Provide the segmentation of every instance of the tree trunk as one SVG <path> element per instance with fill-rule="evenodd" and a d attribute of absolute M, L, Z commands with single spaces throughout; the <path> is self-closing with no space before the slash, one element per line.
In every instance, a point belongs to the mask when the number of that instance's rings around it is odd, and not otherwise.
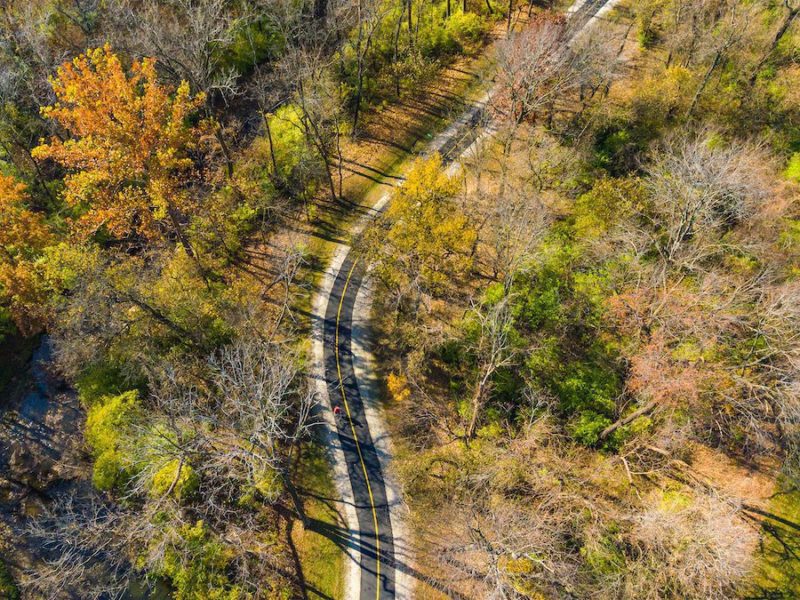
<path fill-rule="evenodd" d="M 340 125 L 337 117 L 336 126 L 336 133 L 335 133 L 337 157 L 338 183 L 338 195 L 341 199 L 343 196 L 343 163 L 344 159 L 341 147 L 341 136 Z"/>
<path fill-rule="evenodd" d="M 279 176 L 277 162 L 274 149 L 273 140 L 271 133 L 271 128 L 266 113 L 264 113 L 263 116 L 268 142 L 270 154 L 270 157 L 273 169 L 273 175 L 276 180 Z"/>
<path fill-rule="evenodd" d="M 474 437 L 478 419 L 479 417 L 483 394 L 483 385 L 481 381 L 478 385 L 471 401 L 472 414 L 464 437 L 468 440 L 472 440 Z"/>
<path fill-rule="evenodd" d="M 399 41 L 400 33 L 404 16 L 402 9 L 398 16 L 395 32 L 393 46 L 393 58 L 392 63 L 394 68 L 395 84 L 395 88 L 396 94 L 399 100 L 401 91 L 400 86 L 400 74 L 397 65 L 399 58 Z"/>
<path fill-rule="evenodd" d="M 601 432 L 600 437 L 601 441 L 605 439 L 619 428 L 630 423 L 639 417 L 651 412 L 658 404 L 658 400 L 653 400 L 624 418 L 617 421 Z"/>
<path fill-rule="evenodd" d="M 755 84 L 758 74 L 763 66 L 769 59 L 772 54 L 777 48 L 783 38 L 800 12 L 800 5 L 796 8 L 790 9 L 784 21 L 779 29 L 776 33 L 767 51 L 760 60 L 753 72 L 749 82 L 751 86 Z"/>
<path fill-rule="evenodd" d="M 174 231 L 175 231 L 180 243 L 190 258 L 195 259 L 196 255 L 185 233 L 178 217 L 176 209 L 170 204 L 167 205 L 167 213 Z"/>
<path fill-rule="evenodd" d="M 232 179 L 234 172 L 234 163 L 229 149 L 223 135 L 221 125 L 217 122 L 215 129 L 215 136 L 219 143 L 226 163 L 226 170 L 228 179 Z"/>
<path fill-rule="evenodd" d="M 722 50 L 719 50 L 716 54 L 714 60 L 705 75 L 695 95 L 686 115 L 687 119 L 691 117 L 693 114 L 700 97 L 708 83 L 713 73 L 721 62 L 722 54 Z"/>
<path fill-rule="evenodd" d="M 465 13 L 467 12 L 467 0 L 462 0 L 462 12 Z"/>
<path fill-rule="evenodd" d="M 363 83 L 364 57 L 362 52 L 363 38 L 363 22 L 361 12 L 361 4 L 359 1 L 358 10 L 358 15 L 359 25 L 358 36 L 356 45 L 357 65 L 357 86 L 354 107 L 352 127 L 352 136 L 356 138 L 363 90 Z"/>
<path fill-rule="evenodd" d="M 331 170 L 330 157 L 327 151 L 324 147 L 324 140 L 322 140 L 321 136 L 315 124 L 312 121 L 312 126 L 315 131 L 314 137 L 316 138 L 315 144 L 322 158 L 325 165 L 325 169 L 332 200 L 337 198 L 335 182 Z"/>
<path fill-rule="evenodd" d="M 414 46 L 413 28 L 412 14 L 413 4 L 413 0 L 407 0 L 407 23 L 409 34 L 409 46 L 412 47 Z"/>
<path fill-rule="evenodd" d="M 160 311 L 144 301 L 134 296 L 130 293 L 126 293 L 125 298 L 149 314 L 158 322 L 164 325 L 180 336 L 186 338 L 199 346 L 203 345 L 197 335 L 174 322 Z"/>
<path fill-rule="evenodd" d="M 309 523 L 309 520 L 296 488 L 291 480 L 290 476 L 286 473 L 282 471 L 282 478 L 285 486 L 291 498 L 296 511 L 304 526 L 307 527 Z"/>
<path fill-rule="evenodd" d="M 509 35 L 511 30 L 512 20 L 513 4 L 513 0 L 509 0 L 508 3 L 507 26 L 507 35 Z"/>
<path fill-rule="evenodd" d="M 176 209 L 169 203 L 166 210 L 171 224 L 178 238 L 179 242 L 188 256 L 192 259 L 196 266 L 200 275 L 208 287 L 209 283 L 208 274 L 199 259 L 186 235 L 180 220 Z"/>

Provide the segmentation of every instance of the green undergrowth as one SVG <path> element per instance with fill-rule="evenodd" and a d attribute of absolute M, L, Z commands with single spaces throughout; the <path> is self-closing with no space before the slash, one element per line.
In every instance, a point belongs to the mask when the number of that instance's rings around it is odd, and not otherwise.
<path fill-rule="evenodd" d="M 754 572 L 753 589 L 746 597 L 751 598 L 787 599 L 800 597 L 800 489 L 789 487 L 786 482 L 779 482 L 776 492 L 773 496 L 767 511 L 778 519 L 766 518 L 762 526 L 762 541 L 757 556 L 757 563 Z"/>
<path fill-rule="evenodd" d="M 292 539 L 298 554 L 308 599 L 342 598 L 344 583 L 344 554 L 341 547 L 334 542 L 331 538 L 316 531 L 319 527 L 305 528 L 298 522 L 292 532 Z M 334 532 L 343 527 L 341 519 L 334 503 L 338 496 L 330 474 L 330 468 L 321 448 L 313 443 L 305 446 L 303 460 L 298 463 L 298 480 L 303 496 L 304 506 L 311 523 L 319 524 L 328 531 Z"/>

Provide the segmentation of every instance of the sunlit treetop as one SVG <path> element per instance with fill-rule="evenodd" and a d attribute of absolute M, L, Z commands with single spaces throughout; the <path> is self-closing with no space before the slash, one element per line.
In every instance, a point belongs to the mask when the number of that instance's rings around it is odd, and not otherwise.
<path fill-rule="evenodd" d="M 92 49 L 61 66 L 51 82 L 57 101 L 53 105 L 42 108 L 42 115 L 57 122 L 71 135 L 65 142 L 55 137 L 32 152 L 36 158 L 51 159 L 66 168 L 64 200 L 79 215 L 74 224 L 81 234 L 91 235 L 103 226 L 112 235 L 122 237 L 137 234 L 151 239 L 162 234 L 164 222 L 177 227 L 178 214 L 192 209 L 192 201 L 185 185 L 194 164 L 188 154 L 195 148 L 200 134 L 199 127 L 190 124 L 190 118 L 204 102 L 203 94 L 191 95 L 188 84 L 184 82 L 174 90 L 158 83 L 154 58 L 135 61 L 127 72 L 116 54 L 108 46 Z"/>

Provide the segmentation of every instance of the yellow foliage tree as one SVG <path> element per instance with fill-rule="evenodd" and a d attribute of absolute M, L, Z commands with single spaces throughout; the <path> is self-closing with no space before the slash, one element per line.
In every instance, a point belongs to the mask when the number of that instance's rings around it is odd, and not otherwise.
<path fill-rule="evenodd" d="M 0 175 L 0 303 L 7 305 L 18 329 L 24 334 L 29 335 L 38 331 L 42 325 L 45 294 L 41 281 L 37 274 L 36 261 L 42 251 L 52 240 L 52 235 L 42 214 L 29 210 L 25 186 L 11 177 Z"/>
<path fill-rule="evenodd" d="M 472 263 L 471 255 L 477 234 L 470 220 L 455 200 L 460 188 L 459 181 L 446 175 L 439 154 L 427 159 L 418 159 L 411 168 L 404 183 L 397 191 L 388 208 L 380 229 L 373 230 L 367 237 L 367 245 L 376 263 L 376 270 L 383 281 L 401 295 L 436 294 L 443 292 L 453 280 L 466 273 Z"/>
<path fill-rule="evenodd" d="M 92 49 L 61 66 L 51 83 L 58 102 L 42 109 L 43 115 L 58 122 L 73 136 L 65 141 L 55 138 L 33 150 L 33 157 L 41 159 L 52 159 L 70 171 L 65 180 L 65 202 L 80 214 L 75 222 L 76 230 L 84 236 L 91 235 L 103 227 L 112 235 L 119 237 L 139 235 L 151 240 L 164 234 L 166 226 L 172 229 L 188 252 L 192 253 L 181 224 L 181 216 L 197 208 L 186 184 L 193 166 L 189 153 L 196 145 L 201 133 L 200 128 L 190 125 L 188 119 L 204 102 L 203 94 L 191 96 L 188 83 L 184 82 L 174 91 L 157 83 L 155 60 L 146 58 L 133 63 L 128 74 L 108 44 L 103 48 Z"/>

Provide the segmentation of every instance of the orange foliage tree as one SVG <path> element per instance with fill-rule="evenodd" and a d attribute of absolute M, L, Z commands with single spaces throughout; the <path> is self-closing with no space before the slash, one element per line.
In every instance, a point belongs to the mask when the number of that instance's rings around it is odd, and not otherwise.
<path fill-rule="evenodd" d="M 42 307 L 46 298 L 44 290 L 37 275 L 36 262 L 42 251 L 52 240 L 52 234 L 41 214 L 30 210 L 27 205 L 27 195 L 24 186 L 11 177 L 0 175 L 0 303 L 8 306 L 11 316 L 20 332 L 27 335 L 37 332 L 41 327 L 43 319 Z"/>
<path fill-rule="evenodd" d="M 192 126 L 188 120 L 204 102 L 203 94 L 191 96 L 188 83 L 183 82 L 175 91 L 157 82 L 154 58 L 135 61 L 127 72 L 108 44 L 103 48 L 92 49 L 61 66 L 51 82 L 57 99 L 55 104 L 42 108 L 43 115 L 56 121 L 73 136 L 65 141 L 55 138 L 33 150 L 34 157 L 52 159 L 70 171 L 65 178 L 65 202 L 80 214 L 74 222 L 76 231 L 87 237 L 102 228 L 115 237 L 141 236 L 153 240 L 171 229 L 189 253 L 193 254 L 183 230 L 182 217 L 197 208 L 187 184 L 194 166 L 189 154 L 196 146 L 202 126 Z"/>

